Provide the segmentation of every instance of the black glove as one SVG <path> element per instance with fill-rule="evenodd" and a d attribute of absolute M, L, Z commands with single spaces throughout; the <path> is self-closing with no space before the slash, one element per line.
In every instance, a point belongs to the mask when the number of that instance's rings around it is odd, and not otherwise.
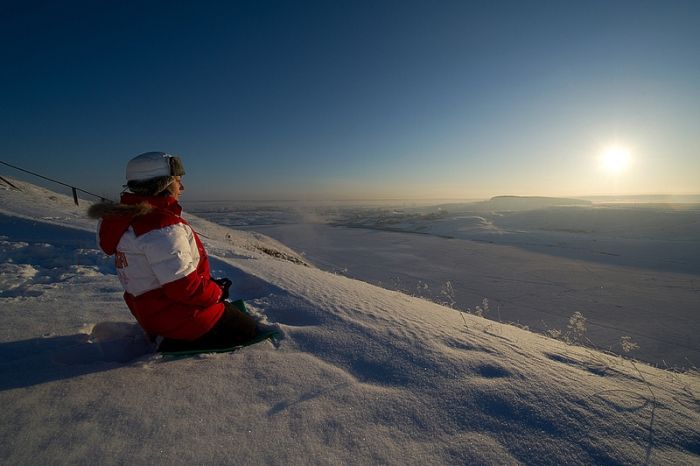
<path fill-rule="evenodd" d="M 222 294 L 221 301 L 223 301 L 229 297 L 229 289 L 232 284 L 231 280 L 227 278 L 220 278 L 218 279 L 213 279 L 214 282 L 221 288 L 223 293 Z"/>

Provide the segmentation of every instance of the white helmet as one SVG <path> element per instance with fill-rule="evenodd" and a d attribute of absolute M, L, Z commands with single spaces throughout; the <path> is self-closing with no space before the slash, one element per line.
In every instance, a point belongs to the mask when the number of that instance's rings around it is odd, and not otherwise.
<path fill-rule="evenodd" d="M 146 152 L 135 157 L 128 162 L 126 169 L 126 177 L 127 181 L 141 181 L 159 177 L 177 176 L 181 176 L 185 174 L 184 168 L 180 158 L 163 152 Z"/>

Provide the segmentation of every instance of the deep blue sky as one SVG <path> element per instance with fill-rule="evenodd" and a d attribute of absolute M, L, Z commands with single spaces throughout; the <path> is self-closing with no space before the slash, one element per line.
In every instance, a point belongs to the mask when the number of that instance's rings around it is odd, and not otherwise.
<path fill-rule="evenodd" d="M 502 194 L 567 195 L 646 193 L 697 193 L 700 176 L 700 2 L 696 1 L 607 1 L 497 2 L 371 1 L 129 2 L 3 2 L 0 11 L 0 145 L 1 159 L 100 193 L 115 195 L 123 184 L 125 162 L 142 151 L 161 150 L 182 156 L 187 170 L 185 195 L 190 199 L 333 198 L 471 198 Z M 597 157 L 608 144 L 627 146 L 631 161 L 626 171 L 613 175 L 600 169 Z M 17 174 L 0 167 L 0 176 Z"/>

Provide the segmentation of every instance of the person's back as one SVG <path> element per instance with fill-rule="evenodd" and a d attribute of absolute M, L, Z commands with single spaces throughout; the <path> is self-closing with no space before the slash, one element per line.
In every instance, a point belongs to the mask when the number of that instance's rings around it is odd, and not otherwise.
<path fill-rule="evenodd" d="M 235 345 L 255 336 L 255 322 L 226 301 L 229 280 L 212 281 L 207 254 L 197 234 L 182 217 L 178 199 L 184 188 L 181 181 L 184 170 L 179 159 L 161 152 L 150 152 L 134 157 L 127 166 L 127 185 L 132 192 L 124 192 L 118 204 L 107 203 L 97 204 L 89 208 L 89 216 L 100 219 L 98 226 L 98 241 L 104 253 L 115 256 L 115 264 L 119 278 L 125 290 L 124 298 L 133 315 L 148 334 L 165 338 L 159 349 L 169 348 L 184 349 L 190 348 L 213 349 Z"/>

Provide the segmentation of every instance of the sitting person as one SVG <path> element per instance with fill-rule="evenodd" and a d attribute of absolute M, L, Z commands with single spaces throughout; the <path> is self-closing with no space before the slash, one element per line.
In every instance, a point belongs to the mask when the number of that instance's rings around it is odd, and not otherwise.
<path fill-rule="evenodd" d="M 180 215 L 182 210 L 178 202 L 184 188 L 181 178 L 185 173 L 180 158 L 161 152 L 147 152 L 128 161 L 126 172 L 128 192 L 122 193 L 120 203 L 101 203 L 91 206 L 88 213 L 91 218 L 100 219 L 97 227 L 99 246 L 106 254 L 115 256 L 115 264 L 119 279 L 125 290 L 124 298 L 128 307 L 145 332 L 153 339 L 162 339 L 158 347 L 158 351 L 218 350 L 243 344 L 255 338 L 257 332 L 255 320 L 226 300 L 231 281 L 227 279 L 212 280 L 206 251 L 197 234 Z"/>

